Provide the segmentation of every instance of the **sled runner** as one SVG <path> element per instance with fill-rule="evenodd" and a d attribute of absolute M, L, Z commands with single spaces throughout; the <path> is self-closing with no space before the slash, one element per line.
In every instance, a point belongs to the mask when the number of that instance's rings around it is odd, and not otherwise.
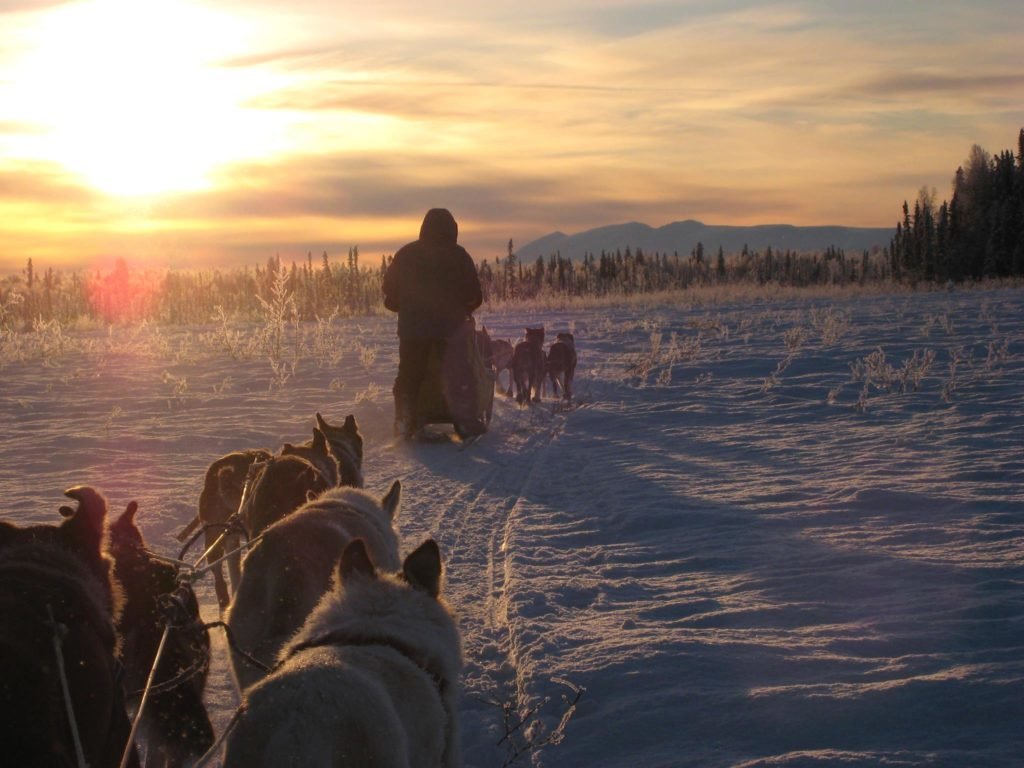
<path fill-rule="evenodd" d="M 418 431 L 429 424 L 451 424 L 460 438 L 476 437 L 486 432 L 492 416 L 495 375 L 488 361 L 488 351 L 480 348 L 486 341 L 478 339 L 474 319 L 470 316 L 447 340 L 443 354 L 432 353 L 428 365 L 426 380 L 420 390 L 416 406 L 415 424 Z"/>

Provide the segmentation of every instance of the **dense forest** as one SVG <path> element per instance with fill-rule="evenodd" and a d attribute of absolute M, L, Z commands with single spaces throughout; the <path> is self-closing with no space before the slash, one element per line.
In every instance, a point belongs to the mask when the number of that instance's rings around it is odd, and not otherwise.
<path fill-rule="evenodd" d="M 964 166 L 957 169 L 952 183 L 952 198 L 936 207 L 934 192 L 922 188 L 912 210 L 904 201 L 902 221 L 897 224 L 896 233 L 888 250 L 894 279 L 938 281 L 1024 276 L 1024 129 L 1020 130 L 1016 155 L 1008 149 L 992 157 L 980 146 L 974 144 Z"/>
<path fill-rule="evenodd" d="M 936 206 L 936 194 L 922 188 L 912 209 L 906 201 L 889 247 L 853 254 L 831 247 L 820 253 L 742 249 L 740 253 L 706 252 L 701 242 L 683 253 L 645 253 L 639 248 L 587 254 L 578 262 L 555 253 L 530 263 L 520 262 L 510 239 L 506 255 L 478 263 L 485 300 L 492 303 L 544 298 L 628 295 L 683 290 L 693 286 L 748 283 L 796 286 L 866 284 L 882 282 L 930 283 L 1024 276 L 1024 129 L 1020 130 L 1016 155 L 1008 149 L 993 157 L 976 144 L 953 178 L 951 199 Z M 42 271 L 30 260 L 23 272 L 0 279 L 0 331 L 30 329 L 40 323 L 114 322 L 203 323 L 231 318 L 256 318 L 284 310 L 297 320 L 362 315 L 381 311 L 381 281 L 390 257 L 383 255 L 379 265 L 360 264 L 358 248 L 351 248 L 343 262 L 332 261 L 327 253 L 286 264 L 277 256 L 258 266 L 229 270 L 133 271 L 121 260 L 110 273 Z"/>

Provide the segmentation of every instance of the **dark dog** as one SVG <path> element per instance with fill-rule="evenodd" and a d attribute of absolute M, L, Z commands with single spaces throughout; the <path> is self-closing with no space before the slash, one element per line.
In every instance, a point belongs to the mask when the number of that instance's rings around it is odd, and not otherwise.
<path fill-rule="evenodd" d="M 543 383 L 545 375 L 545 356 L 543 348 L 544 336 L 544 327 L 537 328 L 526 328 L 526 339 L 516 344 L 513 357 L 513 376 L 516 388 L 516 400 L 520 405 L 531 402 L 540 402 Z"/>
<path fill-rule="evenodd" d="M 547 372 L 551 382 L 554 394 L 558 395 L 560 387 L 563 398 L 568 402 L 572 397 L 572 385 L 577 359 L 574 341 L 574 335 L 570 333 L 558 333 L 555 341 L 549 349 L 546 360 Z"/>
<path fill-rule="evenodd" d="M 513 344 L 508 340 L 502 339 L 491 339 L 491 358 L 497 384 L 500 390 L 510 398 L 513 394 L 513 385 L 514 377 L 512 365 L 514 354 Z M 503 371 L 508 371 L 508 387 L 503 387 L 500 382 L 500 376 Z"/>
<path fill-rule="evenodd" d="M 363 440 L 354 416 L 349 413 L 341 427 L 327 423 L 320 413 L 315 413 L 317 428 L 324 434 L 330 452 L 338 462 L 340 473 L 340 485 L 362 488 L 364 484 L 362 469 L 363 455 Z"/>
<path fill-rule="evenodd" d="M 118 646 L 115 625 L 120 613 L 120 594 L 108 559 L 101 547 L 107 510 L 105 498 L 91 487 L 76 487 L 64 492 L 79 503 L 60 525 L 38 525 L 21 528 L 0 520 L 0 611 L 5 619 L 0 626 L 0 741 L 3 745 L 3 764 L 14 766 L 119 766 L 131 731 L 116 661 Z M 129 751 L 129 765 L 138 768 L 138 758 L 133 745 Z M 79 739 L 73 739 L 66 696 Z"/>
<path fill-rule="evenodd" d="M 211 747 L 215 736 L 203 702 L 203 695 L 210 659 L 210 639 L 200 623 L 198 602 L 190 586 L 177 580 L 177 568 L 156 558 L 149 551 L 134 519 L 139 505 L 133 501 L 109 529 L 109 549 L 114 561 L 114 575 L 123 586 L 125 602 L 118 626 L 122 641 L 120 658 L 124 667 L 124 686 L 130 701 L 141 694 L 154 661 L 165 626 L 170 622 L 172 626 L 153 680 L 155 686 L 147 700 L 138 732 L 146 747 L 146 768 L 175 768 L 193 763 Z M 166 691 L 159 687 L 170 685 Z"/>
<path fill-rule="evenodd" d="M 246 482 L 246 491 L 239 507 L 239 518 L 251 540 L 275 522 L 283 518 L 313 498 L 317 497 L 331 486 L 321 473 L 308 461 L 298 456 L 274 456 L 264 461 L 252 463 Z"/>
<path fill-rule="evenodd" d="M 226 552 L 237 548 L 240 541 L 238 533 L 230 532 L 221 539 L 226 530 L 225 523 L 239 508 L 249 469 L 254 462 L 268 460 L 273 454 L 265 449 L 249 449 L 230 453 L 214 461 L 206 471 L 204 486 L 199 498 L 197 515 L 176 538 L 183 543 L 201 523 L 205 527 L 205 546 L 209 550 L 208 561 L 218 560 Z M 230 603 L 230 592 L 220 563 L 212 569 L 218 601 L 222 610 Z M 238 556 L 227 559 L 232 589 L 236 586 L 240 576 Z"/>
<path fill-rule="evenodd" d="M 281 456 L 291 455 L 298 456 L 307 460 L 318 470 L 331 487 L 342 485 L 339 463 L 331 452 L 325 434 L 318 428 L 314 428 L 312 440 L 302 444 L 296 445 L 285 443 L 280 452 Z"/>

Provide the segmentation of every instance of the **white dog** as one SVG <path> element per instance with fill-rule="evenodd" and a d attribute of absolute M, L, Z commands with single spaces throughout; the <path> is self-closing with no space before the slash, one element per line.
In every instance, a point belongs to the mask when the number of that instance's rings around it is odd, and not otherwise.
<path fill-rule="evenodd" d="M 460 637 L 453 616 L 440 595 L 442 576 L 441 558 L 435 541 L 428 540 L 406 558 L 398 575 L 377 572 L 362 541 L 357 539 L 347 546 L 338 565 L 336 587 L 326 595 L 294 638 L 281 652 L 276 670 L 245 693 L 240 717 L 227 739 L 224 768 L 282 768 L 289 766 L 404 768 L 455 768 L 461 762 L 456 707 L 457 685 L 462 663 Z"/>
<path fill-rule="evenodd" d="M 248 553 L 242 564 L 242 574 L 228 613 L 227 622 L 237 646 L 268 666 L 272 666 L 281 648 L 301 626 L 329 587 L 338 559 L 351 540 L 359 538 L 365 542 L 372 561 L 384 570 L 395 571 L 400 567 L 399 540 L 393 525 L 399 511 L 401 484 L 397 481 L 380 501 L 362 490 L 346 487 L 331 488 L 268 528 L 259 543 Z M 232 652 L 232 667 L 240 690 L 246 689 L 266 674 Z"/>

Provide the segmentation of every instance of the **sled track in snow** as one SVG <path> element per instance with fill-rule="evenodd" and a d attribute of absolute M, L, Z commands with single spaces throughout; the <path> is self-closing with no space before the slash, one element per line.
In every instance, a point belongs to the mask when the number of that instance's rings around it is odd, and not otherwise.
<path fill-rule="evenodd" d="M 463 756 L 466 767 L 501 765 L 504 752 L 499 743 L 505 735 L 504 706 L 516 708 L 522 693 L 510 632 L 506 592 L 511 574 L 505 551 L 520 506 L 538 466 L 542 466 L 551 443 L 564 427 L 565 417 L 557 412 L 509 408 L 498 427 L 464 452 L 450 444 L 404 445 L 368 458 L 370 463 L 403 480 L 403 498 L 399 524 L 404 549 L 409 549 L 430 535 L 437 540 L 446 561 L 446 598 L 456 610 L 462 632 L 465 662 L 463 676 L 468 690 L 489 692 L 464 698 L 460 705 L 463 730 L 489 733 L 493 754 L 475 754 L 470 750 Z"/>

